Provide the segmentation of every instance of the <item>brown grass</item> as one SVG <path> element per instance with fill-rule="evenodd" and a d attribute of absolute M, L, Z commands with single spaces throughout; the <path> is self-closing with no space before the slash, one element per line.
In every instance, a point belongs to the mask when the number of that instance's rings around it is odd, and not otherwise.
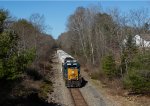
<path fill-rule="evenodd" d="M 85 68 L 84 71 L 88 73 L 89 71 L 89 69 Z"/>

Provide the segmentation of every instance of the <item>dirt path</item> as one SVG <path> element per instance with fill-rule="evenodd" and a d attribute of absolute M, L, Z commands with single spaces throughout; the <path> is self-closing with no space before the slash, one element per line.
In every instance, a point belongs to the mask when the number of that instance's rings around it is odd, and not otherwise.
<path fill-rule="evenodd" d="M 55 54 L 53 59 L 52 62 L 53 62 L 52 67 L 54 74 L 52 82 L 55 84 L 53 84 L 54 88 L 54 92 L 49 96 L 49 100 L 51 100 L 51 99 L 56 102 L 60 104 L 62 106 L 74 106 L 74 104 L 71 98 L 70 92 L 69 91 L 65 86 L 65 85 L 62 74 L 61 69 L 61 64 L 59 63 L 57 55 Z M 52 96 L 53 98 L 50 97 Z"/>
<path fill-rule="evenodd" d="M 105 97 L 102 92 L 96 89 L 95 84 L 94 86 L 91 80 L 86 74 L 86 73 L 82 71 L 81 73 L 83 77 L 87 82 L 87 83 L 84 87 L 80 88 L 80 90 L 82 94 L 87 102 L 89 106 L 116 106 L 115 103 L 111 102 L 108 98 Z"/>
<path fill-rule="evenodd" d="M 145 103 L 139 103 L 140 100 L 138 98 L 136 102 L 136 98 L 135 100 L 131 100 L 131 99 L 135 99 L 133 98 L 120 96 L 118 95 L 110 95 L 109 90 L 111 89 L 103 88 L 103 84 L 99 81 L 90 79 L 86 72 L 82 71 L 81 70 L 83 77 L 86 78 L 84 79 L 88 81 L 88 84 L 84 87 L 81 89 L 80 89 L 83 93 L 85 97 L 90 105 L 91 106 L 150 106 L 149 103 L 150 103 L 150 99 L 149 102 L 146 98 L 145 101 Z M 90 102 L 95 101 L 95 104 L 94 104 Z M 90 96 L 90 97 L 87 96 L 91 95 Z M 93 99 L 91 98 L 92 96 L 93 98 Z M 86 94 L 89 93 L 88 95 Z"/>

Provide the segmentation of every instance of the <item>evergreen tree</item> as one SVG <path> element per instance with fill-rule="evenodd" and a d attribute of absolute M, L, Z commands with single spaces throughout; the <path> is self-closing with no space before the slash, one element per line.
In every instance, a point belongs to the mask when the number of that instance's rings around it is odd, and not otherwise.
<path fill-rule="evenodd" d="M 103 65 L 102 67 L 105 74 L 110 78 L 114 77 L 117 73 L 116 72 L 116 68 L 115 61 L 112 55 L 111 55 L 104 57 L 102 62 L 103 62 L 102 66 Z"/>
<path fill-rule="evenodd" d="M 18 55 L 18 51 L 19 51 L 17 47 L 19 38 L 18 37 L 18 36 L 14 31 L 10 29 L 4 28 L 4 23 L 7 18 L 7 16 L 8 16 L 6 11 L 2 10 L 0 10 L 0 79 L 4 78 L 10 80 L 12 80 L 19 77 L 20 73 L 25 69 L 28 64 L 28 63 L 32 63 L 29 61 L 33 61 L 34 55 L 35 57 L 35 52 L 34 50 L 30 50 L 22 51 L 21 55 Z"/>

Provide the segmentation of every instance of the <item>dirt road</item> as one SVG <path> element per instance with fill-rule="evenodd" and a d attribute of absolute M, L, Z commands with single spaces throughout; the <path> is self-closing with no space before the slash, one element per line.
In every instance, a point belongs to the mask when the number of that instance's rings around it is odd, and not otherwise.
<path fill-rule="evenodd" d="M 61 69 L 61 64 L 59 63 L 57 55 L 55 54 L 53 59 L 52 62 L 53 62 L 52 65 L 52 69 L 54 73 L 54 75 L 52 81 L 54 84 L 53 83 L 54 89 L 54 91 L 50 96 L 49 100 L 51 100 L 51 99 L 58 103 L 62 106 L 74 106 L 74 103 L 72 99 L 69 91 L 68 88 L 65 87 L 65 85 L 62 74 Z M 53 98 L 50 97 L 53 96 Z"/>

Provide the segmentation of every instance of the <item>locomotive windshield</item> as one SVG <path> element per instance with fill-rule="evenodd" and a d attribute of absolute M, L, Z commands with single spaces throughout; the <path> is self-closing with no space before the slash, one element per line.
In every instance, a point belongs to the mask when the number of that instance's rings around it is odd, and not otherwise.
<path fill-rule="evenodd" d="M 69 65 L 66 67 L 71 68 L 78 68 L 77 65 Z"/>
<path fill-rule="evenodd" d="M 79 68 L 80 67 L 78 63 L 66 63 L 65 66 L 65 68 Z"/>

